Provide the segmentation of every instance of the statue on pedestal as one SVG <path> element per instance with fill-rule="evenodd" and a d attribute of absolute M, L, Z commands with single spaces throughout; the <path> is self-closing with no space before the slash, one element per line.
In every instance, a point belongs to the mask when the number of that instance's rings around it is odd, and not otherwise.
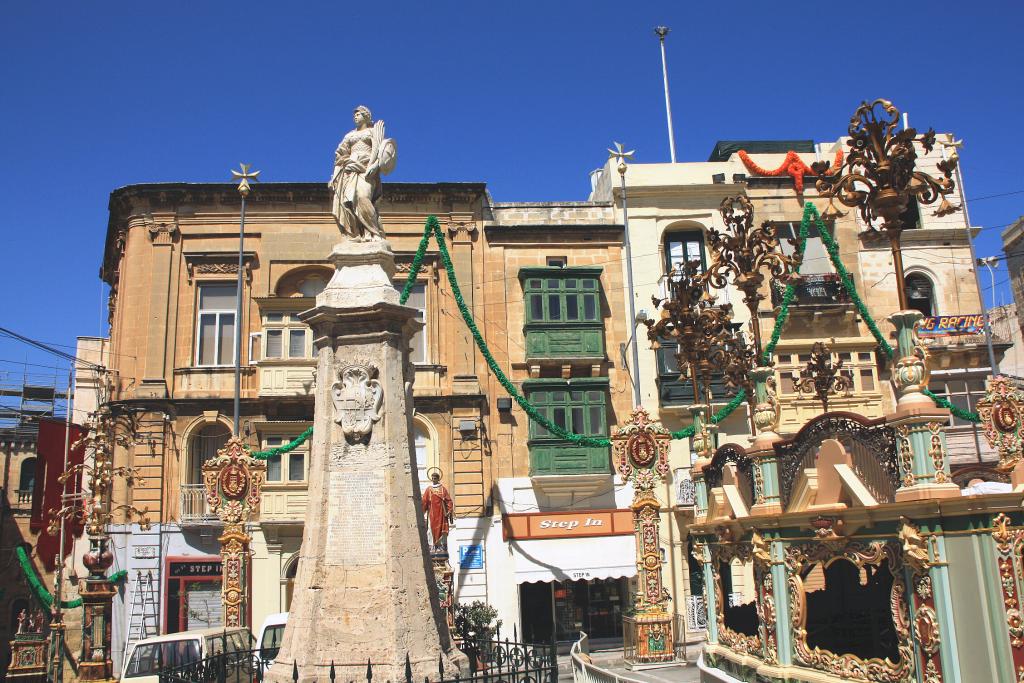
<path fill-rule="evenodd" d="M 393 139 L 385 138 L 384 121 L 373 122 L 370 110 L 364 106 L 358 106 L 352 114 L 356 128 L 346 134 L 336 150 L 333 173 L 328 185 L 333 191 L 332 212 L 343 235 L 357 241 L 374 241 L 385 239 L 376 206 L 382 192 L 381 174 L 389 174 L 394 168 L 396 160 L 396 146 Z"/>
<path fill-rule="evenodd" d="M 437 553 L 447 553 L 447 538 L 450 528 L 450 524 L 454 522 L 454 510 L 453 501 L 447 489 L 440 483 L 441 475 L 440 471 L 435 468 L 430 476 L 431 484 L 423 492 L 422 501 L 424 516 L 429 525 L 432 552 Z"/>

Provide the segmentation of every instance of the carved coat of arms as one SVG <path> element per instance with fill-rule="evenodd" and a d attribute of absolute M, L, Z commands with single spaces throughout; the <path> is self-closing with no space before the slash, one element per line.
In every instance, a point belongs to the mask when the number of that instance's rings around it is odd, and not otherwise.
<path fill-rule="evenodd" d="M 350 443 L 365 443 L 370 437 L 373 427 L 382 417 L 383 391 L 381 383 L 377 380 L 378 368 L 371 362 L 344 363 L 338 370 L 338 379 L 332 386 L 332 398 L 335 408 L 335 422 L 341 425 L 343 433 Z"/>

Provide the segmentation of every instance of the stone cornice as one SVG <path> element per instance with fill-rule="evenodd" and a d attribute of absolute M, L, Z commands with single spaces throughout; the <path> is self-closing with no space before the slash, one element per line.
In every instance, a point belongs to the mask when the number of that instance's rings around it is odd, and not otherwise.
<path fill-rule="evenodd" d="M 149 183 L 124 186 L 111 192 L 108 206 L 109 216 L 100 275 L 108 284 L 113 284 L 130 219 L 138 214 L 157 213 L 178 214 L 180 205 L 201 206 L 227 213 L 234 213 L 240 205 L 240 197 L 233 183 Z M 382 204 L 397 204 L 426 201 L 436 203 L 439 214 L 449 214 L 452 204 L 482 202 L 488 201 L 485 183 L 470 182 L 410 183 L 383 183 Z M 331 193 L 324 182 L 256 183 L 248 199 L 248 206 L 257 211 L 268 211 L 276 204 L 288 205 L 288 211 L 297 204 L 311 204 L 323 207 L 323 213 L 327 216 Z"/>

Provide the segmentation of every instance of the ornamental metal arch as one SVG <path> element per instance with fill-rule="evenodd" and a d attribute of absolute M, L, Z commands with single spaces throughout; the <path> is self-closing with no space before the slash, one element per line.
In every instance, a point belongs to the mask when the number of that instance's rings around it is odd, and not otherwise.
<path fill-rule="evenodd" d="M 851 455 L 854 470 L 878 502 L 892 502 L 895 492 L 900 486 L 900 472 L 897 456 L 896 430 L 886 424 L 883 418 L 873 420 L 852 412 L 835 411 L 819 415 L 805 424 L 793 438 L 774 444 L 778 465 L 781 503 L 784 511 L 788 508 L 792 492 L 800 473 L 805 469 L 814 467 L 820 445 L 826 439 L 839 440 Z"/>
<path fill-rule="evenodd" d="M 722 485 L 724 467 L 728 464 L 735 464 L 738 475 L 739 489 L 748 507 L 754 503 L 756 497 L 753 460 L 748 456 L 744 448 L 737 444 L 729 443 L 721 446 L 715 451 L 710 463 L 702 470 L 708 491 Z"/>

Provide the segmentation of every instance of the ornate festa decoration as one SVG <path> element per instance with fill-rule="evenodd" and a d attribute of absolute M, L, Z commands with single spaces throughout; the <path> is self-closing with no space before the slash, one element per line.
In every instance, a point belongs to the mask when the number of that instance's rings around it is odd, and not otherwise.
<path fill-rule="evenodd" d="M 759 624 L 758 634 L 750 635 L 736 631 L 726 624 L 725 613 L 726 598 L 719 568 L 724 564 L 730 565 L 732 561 L 737 559 L 743 562 L 750 562 L 753 557 L 752 545 L 744 543 L 719 543 L 712 546 L 710 566 L 712 573 L 717 608 L 715 616 L 719 642 L 740 654 L 745 654 L 765 660 L 764 641 L 761 635 L 762 630 Z M 755 580 L 760 581 L 761 571 L 755 562 Z M 758 612 L 758 619 L 762 620 L 763 606 Z"/>
<path fill-rule="evenodd" d="M 897 278 L 900 311 L 908 309 L 904 285 L 904 274 L 899 237 L 907 226 L 906 211 L 912 197 L 921 205 L 932 204 L 941 197 L 942 201 L 935 215 L 942 216 L 958 211 L 946 198 L 956 188 L 952 176 L 958 162 L 956 156 L 940 161 L 936 166 L 943 176 L 938 179 L 916 168 L 917 144 L 928 154 L 936 143 L 935 131 L 931 129 L 919 136 L 916 129 L 907 127 L 897 130 L 900 122 L 900 111 L 888 100 L 878 99 L 870 103 L 864 101 L 851 118 L 848 131 L 851 138 L 847 141 L 850 150 L 845 161 L 834 170 L 828 162 L 815 162 L 811 167 L 819 177 L 815 185 L 821 196 L 837 199 L 845 206 L 857 209 L 868 229 L 885 233 L 890 241 Z"/>
<path fill-rule="evenodd" d="M 373 362 L 357 362 L 343 364 L 337 371 L 338 379 L 332 386 L 331 393 L 335 409 L 335 422 L 341 425 L 343 433 L 349 443 L 367 443 L 374 426 L 383 416 L 383 389 L 381 383 L 377 380 L 378 368 Z"/>
<path fill-rule="evenodd" d="M 754 162 L 745 150 L 739 150 L 737 154 L 747 169 L 754 174 L 771 177 L 777 177 L 784 174 L 788 175 L 793 179 L 796 195 L 803 195 L 805 176 L 817 175 L 817 173 L 801 159 L 797 152 L 792 150 L 788 151 L 781 165 L 775 169 L 765 169 Z M 842 148 L 836 152 L 834 164 L 826 173 L 833 174 L 842 166 L 844 154 Z"/>
<path fill-rule="evenodd" d="M 624 618 L 628 623 L 632 622 L 634 638 L 631 660 L 637 663 L 651 663 L 671 661 L 675 658 L 672 616 L 666 608 L 670 597 L 663 584 L 660 542 L 660 504 L 654 488 L 669 475 L 668 454 L 671 435 L 660 423 L 652 421 L 646 410 L 638 408 L 633 411 L 628 422 L 617 429 L 612 437 L 613 460 L 623 480 L 631 482 L 634 489 L 632 505 L 639 581 L 635 599 L 635 616 Z"/>
<path fill-rule="evenodd" d="M 981 421 L 987 442 L 1000 454 L 998 468 L 1004 472 L 1011 470 L 1020 462 L 1024 451 L 1024 393 L 1008 377 L 998 376 L 989 381 L 987 395 L 976 404 Z"/>
<path fill-rule="evenodd" d="M 82 680 L 106 680 L 112 678 L 111 639 L 112 601 L 116 590 L 105 574 L 115 559 L 109 547 L 108 525 L 112 523 L 117 513 L 121 513 L 126 524 L 137 520 L 142 530 L 150 529 L 147 508 L 140 509 L 128 504 L 113 504 L 114 481 L 122 478 L 130 488 L 145 483 L 135 467 L 113 466 L 115 448 L 131 449 L 138 434 L 136 418 L 130 413 L 115 413 L 109 405 L 103 405 L 89 417 L 86 434 L 72 445 L 72 449 L 83 448 L 87 456 L 85 462 L 71 467 L 57 478 L 62 486 L 72 477 L 86 475 L 88 495 L 84 500 L 71 503 L 50 512 L 49 532 L 56 535 L 61 525 L 69 521 L 84 523 L 91 547 L 81 560 L 90 573 L 80 584 L 79 592 L 83 605 L 83 633 L 81 659 L 78 676 Z M 50 649 L 62 650 L 64 627 L 59 609 L 54 609 L 51 631 L 56 635 Z"/>
<path fill-rule="evenodd" d="M 215 457 L 206 461 L 202 468 L 207 503 L 211 513 L 217 514 L 224 524 L 224 531 L 220 537 L 222 564 L 222 598 L 224 606 L 224 624 L 229 627 L 244 625 L 245 570 L 250 537 L 244 529 L 249 516 L 259 506 L 266 470 L 266 462 L 252 458 L 240 438 L 236 436 L 231 438 Z"/>
<path fill-rule="evenodd" d="M 1000 513 L 993 520 L 992 538 L 996 545 L 997 563 L 1004 607 L 1006 616 L 1006 625 L 1011 647 L 1011 654 L 1015 671 L 1024 668 L 1024 618 L 1021 611 L 1024 598 L 1024 562 L 1022 558 L 1024 551 L 1024 529 L 1011 527 L 1011 519 L 1004 513 Z"/>
<path fill-rule="evenodd" d="M 755 361 L 761 361 L 762 349 L 758 309 L 765 296 L 761 291 L 766 275 L 785 284 L 799 268 L 800 260 L 784 254 L 781 250 L 776 228 L 772 223 L 767 221 L 755 230 L 753 206 L 745 196 L 726 197 L 722 202 L 719 211 L 728 229 L 726 233 L 711 229 L 708 237 L 711 262 L 704 277 L 715 288 L 722 289 L 731 281 L 743 294 L 743 300 L 750 312 Z M 791 241 L 795 253 L 797 244 Z"/>
<path fill-rule="evenodd" d="M 850 395 L 852 388 L 852 381 L 849 377 L 841 373 L 844 360 L 833 362 L 833 357 L 830 348 L 823 342 L 819 341 L 812 344 L 811 357 L 806 366 L 800 370 L 800 375 L 794 386 L 799 393 L 812 394 L 822 403 L 823 412 L 828 412 L 829 396 L 842 394 L 846 396 Z"/>
<path fill-rule="evenodd" d="M 907 620 L 908 607 L 902 569 L 903 564 L 901 551 L 895 543 L 878 541 L 867 543 L 852 540 L 839 550 L 827 544 L 811 543 L 794 544 L 787 548 L 785 561 L 790 597 L 790 613 L 796 663 L 803 666 L 847 679 L 893 683 L 901 683 L 911 679 L 914 671 L 914 646 Z M 839 559 L 850 561 L 859 568 L 869 565 L 888 570 L 893 578 L 890 599 L 891 616 L 897 637 L 898 661 L 878 658 L 863 659 L 854 655 L 843 655 L 807 645 L 807 610 L 802 577 L 804 571 L 817 563 L 825 564 Z"/>

